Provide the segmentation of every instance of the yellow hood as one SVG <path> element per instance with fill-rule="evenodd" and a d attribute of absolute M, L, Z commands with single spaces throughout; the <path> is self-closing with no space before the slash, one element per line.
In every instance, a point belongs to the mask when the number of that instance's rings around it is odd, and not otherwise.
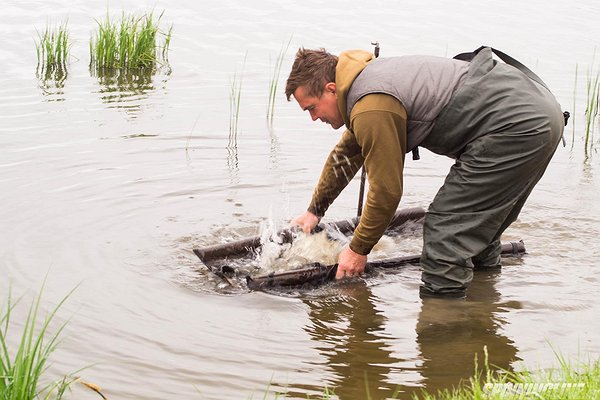
<path fill-rule="evenodd" d="M 338 62 L 336 68 L 336 85 L 337 103 L 345 124 L 348 128 L 350 125 L 349 117 L 347 114 L 347 104 L 346 100 L 348 92 L 354 80 L 367 65 L 371 61 L 374 59 L 374 55 L 368 51 L 360 50 L 349 50 L 341 53 L 338 58 Z"/>

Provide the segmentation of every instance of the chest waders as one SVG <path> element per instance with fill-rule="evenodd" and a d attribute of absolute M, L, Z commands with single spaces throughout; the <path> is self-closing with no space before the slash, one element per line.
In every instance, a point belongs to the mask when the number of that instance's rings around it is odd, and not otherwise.
<path fill-rule="evenodd" d="M 423 270 L 420 292 L 422 297 L 433 296 L 464 297 L 476 268 L 500 268 L 500 236 L 517 217 L 533 188 L 542 176 L 561 139 L 566 118 L 555 98 L 539 78 L 520 63 L 511 65 L 492 60 L 492 48 L 484 47 L 462 58 L 470 62 L 467 77 L 450 102 L 442 111 L 436 120 L 434 129 L 420 145 L 436 153 L 448 156 L 456 160 L 426 214 L 423 231 L 423 250 L 420 262 Z"/>

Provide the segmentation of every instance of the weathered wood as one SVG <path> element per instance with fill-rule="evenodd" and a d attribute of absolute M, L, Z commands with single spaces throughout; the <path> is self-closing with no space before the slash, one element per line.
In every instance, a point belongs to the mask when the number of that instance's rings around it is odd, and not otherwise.
<path fill-rule="evenodd" d="M 228 243 L 193 249 L 193 252 L 204 262 L 206 262 L 217 259 L 242 257 L 261 245 L 261 236 L 254 236 Z M 387 229 L 394 229 L 409 221 L 415 221 L 424 217 L 425 211 L 421 208 L 408 208 L 397 211 Z M 335 229 L 344 234 L 348 234 L 354 231 L 359 221 L 359 217 L 330 223 L 322 223 L 317 226 L 316 231 L 332 229 Z M 294 237 L 294 230 L 290 229 L 285 229 L 280 231 L 277 235 L 281 238 L 283 243 L 291 243 Z"/>
<path fill-rule="evenodd" d="M 323 265 L 319 263 L 313 263 L 297 269 L 264 275 L 252 276 L 246 276 L 247 287 L 252 290 L 259 290 L 276 287 L 291 287 L 314 286 L 333 280 L 335 277 L 337 269 L 337 264 L 331 265 Z M 376 268 L 396 268 L 407 265 L 418 264 L 421 256 L 419 255 L 398 257 L 383 260 L 368 262 L 365 269 L 367 273 Z M 502 257 L 523 255 L 526 251 L 523 241 L 502 244 Z"/>

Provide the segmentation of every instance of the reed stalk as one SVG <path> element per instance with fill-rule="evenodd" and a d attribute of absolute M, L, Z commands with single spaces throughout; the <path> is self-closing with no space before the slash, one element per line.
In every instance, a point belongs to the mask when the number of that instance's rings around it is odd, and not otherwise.
<path fill-rule="evenodd" d="M 168 62 L 168 52 L 170 45 L 171 42 L 173 25 L 171 25 L 168 30 L 164 35 L 164 40 L 161 52 L 162 59 L 166 62 Z"/>
<path fill-rule="evenodd" d="M 247 56 L 246 52 L 242 66 L 242 71 L 238 76 L 237 72 L 233 75 L 230 86 L 229 101 L 230 114 L 229 127 L 229 147 L 232 148 L 237 146 L 237 138 L 240 109 L 243 78 L 243 74 Z"/>
<path fill-rule="evenodd" d="M 269 96 L 267 106 L 266 115 L 269 127 L 273 127 L 272 126 L 274 115 L 274 110 L 277 91 L 279 79 L 283 61 L 291 43 L 292 38 L 291 36 L 286 45 L 282 45 L 274 66 L 271 77 L 269 91 Z"/>
<path fill-rule="evenodd" d="M 70 40 L 67 26 L 68 20 L 55 27 L 48 24 L 43 32 L 38 32 L 38 38 L 35 42 L 37 57 L 37 69 L 36 71 L 39 76 L 49 76 L 55 71 L 61 71 L 64 73 L 66 70 L 72 44 Z"/>
<path fill-rule="evenodd" d="M 594 142 L 594 132 L 599 113 L 600 89 L 600 68 L 594 72 L 593 63 L 587 73 L 586 92 L 586 100 L 584 140 L 584 148 L 586 159 L 589 155 L 589 154 L 593 148 Z"/>
<path fill-rule="evenodd" d="M 158 64 L 163 65 L 167 64 L 168 54 L 172 32 L 172 25 L 165 34 L 159 27 L 164 11 L 155 19 L 153 12 L 138 16 L 132 14 L 128 15 L 123 12 L 120 21 L 112 21 L 107 13 L 106 19 L 102 21 L 96 20 L 99 29 L 90 38 L 90 67 L 98 71 L 104 69 L 137 69 L 154 70 Z M 159 42 L 162 36 L 162 44 Z"/>
<path fill-rule="evenodd" d="M 58 343 L 58 338 L 67 323 L 62 323 L 54 333 L 49 332 L 49 327 L 57 312 L 72 292 L 65 296 L 51 312 L 41 322 L 39 318 L 42 293 L 41 291 L 35 300 L 31 303 L 19 341 L 15 350 L 9 346 L 8 335 L 14 310 L 18 301 L 13 303 L 10 290 L 6 307 L 0 308 L 0 398 L 4 400 L 55 399 L 61 399 L 69 385 L 77 379 L 72 375 L 68 375 L 61 379 L 47 384 L 41 384 L 40 380 L 46 371 L 49 357 L 56 348 Z"/>
<path fill-rule="evenodd" d="M 575 131 L 576 109 L 576 98 L 578 82 L 578 65 L 576 62 L 575 71 L 574 85 L 573 94 L 573 100 L 571 117 L 572 133 L 572 138 L 571 151 L 573 150 L 575 139 Z"/>

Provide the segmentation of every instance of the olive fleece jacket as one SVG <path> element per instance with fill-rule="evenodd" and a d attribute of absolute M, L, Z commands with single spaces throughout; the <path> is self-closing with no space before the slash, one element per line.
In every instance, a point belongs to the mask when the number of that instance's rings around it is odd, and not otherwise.
<path fill-rule="evenodd" d="M 321 218 L 328 208 L 364 164 L 368 175 L 369 187 L 363 212 L 349 247 L 356 253 L 364 255 L 368 254 L 384 233 L 399 204 L 403 191 L 403 171 L 407 142 L 407 113 L 402 104 L 393 96 L 379 93 L 369 94 L 360 99 L 353 108 L 350 115 L 346 115 L 346 98 L 353 81 L 373 58 L 372 53 L 357 50 L 340 53 L 336 70 L 336 90 L 338 106 L 347 128 L 340 140 L 328 156 L 308 210 Z"/>

